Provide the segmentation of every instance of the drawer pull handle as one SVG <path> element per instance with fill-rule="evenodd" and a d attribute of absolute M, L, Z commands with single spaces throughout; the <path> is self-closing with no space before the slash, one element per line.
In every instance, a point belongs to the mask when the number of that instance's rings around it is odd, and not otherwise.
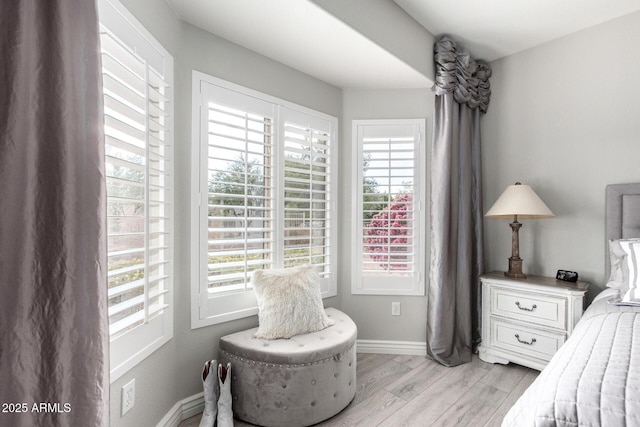
<path fill-rule="evenodd" d="M 537 307 L 536 303 L 532 305 L 531 308 L 529 308 L 521 306 L 519 301 L 516 301 L 515 304 L 519 309 L 524 311 L 533 312 Z"/>
<path fill-rule="evenodd" d="M 519 334 L 515 334 L 515 337 L 519 343 L 527 345 L 533 345 L 536 341 L 535 337 L 534 339 L 533 337 L 530 342 L 525 341 L 520 339 Z"/>

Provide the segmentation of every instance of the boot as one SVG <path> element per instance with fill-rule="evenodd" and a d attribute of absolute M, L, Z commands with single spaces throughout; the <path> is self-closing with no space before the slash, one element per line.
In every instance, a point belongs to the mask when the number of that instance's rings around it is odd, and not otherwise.
<path fill-rule="evenodd" d="M 217 423 L 217 427 L 234 427 L 232 407 L 231 384 L 231 363 L 227 363 L 226 367 L 221 364 L 218 365 L 218 376 L 220 392 L 218 403 Z"/>
<path fill-rule="evenodd" d="M 199 427 L 213 427 L 215 423 L 217 415 L 217 402 L 219 394 L 219 387 L 217 377 L 215 370 L 217 364 L 216 360 L 210 360 L 205 363 L 203 368 L 202 377 L 205 405 Z"/>

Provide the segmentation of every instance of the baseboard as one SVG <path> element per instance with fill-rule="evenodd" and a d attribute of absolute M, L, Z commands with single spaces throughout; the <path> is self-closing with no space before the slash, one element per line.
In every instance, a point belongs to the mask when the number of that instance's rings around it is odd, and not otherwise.
<path fill-rule="evenodd" d="M 426 342 L 395 341 L 379 340 L 357 340 L 357 353 L 367 353 L 390 354 L 409 355 L 426 356 Z"/>
<path fill-rule="evenodd" d="M 191 417 L 200 413 L 204 410 L 204 392 L 199 393 L 184 399 L 175 404 L 171 409 L 161 420 L 156 427 L 178 427 L 181 421 Z"/>

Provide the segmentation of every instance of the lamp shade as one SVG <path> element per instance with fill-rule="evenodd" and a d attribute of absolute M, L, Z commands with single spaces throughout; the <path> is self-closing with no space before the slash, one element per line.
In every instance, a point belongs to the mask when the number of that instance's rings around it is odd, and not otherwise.
<path fill-rule="evenodd" d="M 523 219 L 532 218 L 547 218 L 555 216 L 529 185 L 522 185 L 519 182 L 513 185 L 509 185 L 485 215 L 485 217 L 492 218 L 513 218 L 514 214 Z"/>

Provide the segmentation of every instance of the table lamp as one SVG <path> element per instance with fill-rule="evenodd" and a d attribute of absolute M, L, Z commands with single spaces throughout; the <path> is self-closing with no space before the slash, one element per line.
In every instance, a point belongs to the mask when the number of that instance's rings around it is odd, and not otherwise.
<path fill-rule="evenodd" d="M 527 278 L 522 269 L 523 260 L 519 257 L 519 230 L 523 224 L 518 222 L 518 217 L 526 219 L 549 218 L 555 216 L 551 211 L 533 190 L 529 185 L 522 185 L 519 181 L 512 185 L 510 184 L 485 215 L 488 218 L 514 218 L 510 225 L 512 232 L 512 255 L 509 259 L 509 270 L 505 272 L 505 276 L 516 278 Z"/>

